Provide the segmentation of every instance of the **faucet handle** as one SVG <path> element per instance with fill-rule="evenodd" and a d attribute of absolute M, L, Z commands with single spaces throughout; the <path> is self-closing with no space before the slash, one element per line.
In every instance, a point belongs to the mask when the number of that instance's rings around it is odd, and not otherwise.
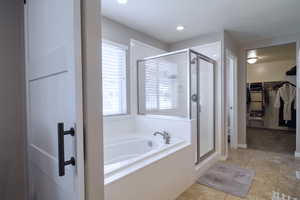
<path fill-rule="evenodd" d="M 162 133 L 163 133 L 169 136 L 170 135 L 167 131 L 163 130 L 162 129 Z"/>

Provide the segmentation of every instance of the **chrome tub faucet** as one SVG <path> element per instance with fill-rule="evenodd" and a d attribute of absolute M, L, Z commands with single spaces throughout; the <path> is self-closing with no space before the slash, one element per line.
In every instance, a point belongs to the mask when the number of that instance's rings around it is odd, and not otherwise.
<path fill-rule="evenodd" d="M 169 135 L 170 134 L 165 131 L 163 131 L 159 132 L 161 131 L 157 131 L 153 134 L 154 136 L 159 135 L 163 136 L 164 141 L 165 139 L 165 144 L 170 144 L 170 140 L 171 136 Z"/>

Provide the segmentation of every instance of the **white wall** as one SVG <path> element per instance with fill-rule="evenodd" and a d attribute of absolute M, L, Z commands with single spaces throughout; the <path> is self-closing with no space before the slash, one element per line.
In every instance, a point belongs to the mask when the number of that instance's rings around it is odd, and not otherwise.
<path fill-rule="evenodd" d="M 129 47 L 130 45 L 130 40 L 133 39 L 143 42 L 160 49 L 166 50 L 168 49 L 168 45 L 167 44 L 160 41 L 151 37 L 144 33 L 139 32 L 124 25 L 114 21 L 108 18 L 103 16 L 102 19 L 102 38 L 118 43 L 125 45 Z"/>
<path fill-rule="evenodd" d="M 1 1 L 0 6 L 0 89 L 1 93 L 0 100 L 0 167 L 0 198 L 4 200 L 21 199 L 26 199 L 25 162 L 25 136 L 26 132 L 24 112 L 25 98 L 24 88 L 25 83 L 23 37 L 23 1 L 11 0 L 7 1 Z"/>
<path fill-rule="evenodd" d="M 259 82 L 267 82 L 278 81 L 291 80 L 295 85 L 296 83 L 296 79 L 292 80 L 291 76 L 288 76 L 286 76 L 286 72 L 296 65 L 296 60 L 284 60 L 282 61 L 278 61 L 263 63 L 251 64 L 247 64 L 247 81 L 248 83 Z M 295 78 L 297 76 L 292 76 L 293 77 Z"/>
<path fill-rule="evenodd" d="M 214 42 L 221 41 L 223 37 L 223 33 L 221 32 L 217 32 L 219 33 L 213 33 L 202 35 L 201 35 L 197 37 L 182 41 L 170 44 L 169 47 L 169 51 L 173 51 L 181 49 L 193 47 L 207 44 L 214 43 Z"/>

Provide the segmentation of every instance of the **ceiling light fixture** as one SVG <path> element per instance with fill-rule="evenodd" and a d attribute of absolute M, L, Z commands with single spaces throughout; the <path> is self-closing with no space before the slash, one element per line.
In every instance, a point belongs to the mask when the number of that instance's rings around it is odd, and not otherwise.
<path fill-rule="evenodd" d="M 118 0 L 118 3 L 121 4 L 127 4 L 128 1 L 126 0 Z"/>
<path fill-rule="evenodd" d="M 179 24 L 176 28 L 177 31 L 183 31 L 184 30 L 184 26 L 180 25 Z"/>
<path fill-rule="evenodd" d="M 252 58 L 247 58 L 247 63 L 250 64 L 255 64 L 257 62 L 258 58 L 259 57 L 250 57 Z"/>

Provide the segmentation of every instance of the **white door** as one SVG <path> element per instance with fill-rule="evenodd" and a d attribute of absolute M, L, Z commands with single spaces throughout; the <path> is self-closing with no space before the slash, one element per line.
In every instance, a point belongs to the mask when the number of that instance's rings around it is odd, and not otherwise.
<path fill-rule="evenodd" d="M 226 73 L 227 78 L 226 85 L 227 96 L 226 103 L 226 123 L 227 135 L 230 136 L 230 143 L 232 148 L 237 148 L 236 122 L 235 115 L 236 117 L 235 111 L 236 113 L 236 100 L 237 100 L 235 87 L 236 87 L 235 83 L 237 60 L 236 56 L 234 56 L 232 52 L 227 49 L 226 50 L 226 68 L 227 75 Z"/>
<path fill-rule="evenodd" d="M 80 46 L 81 42 L 80 31 L 80 0 L 27 0 L 25 7 L 26 65 L 27 103 L 27 113 L 28 135 L 27 139 L 28 161 L 30 188 L 30 199 L 37 200 L 84 200 L 84 180 L 82 111 L 82 87 L 81 50 Z M 58 124 L 60 123 L 64 124 L 64 130 L 69 130 L 74 127 L 75 136 L 67 135 L 60 138 L 61 145 L 59 157 Z M 68 162 L 73 156 L 75 163 Z M 63 167 L 59 172 L 59 164 Z"/>
<path fill-rule="evenodd" d="M 198 82 L 198 109 L 197 115 L 198 131 L 197 129 L 198 135 L 198 140 L 199 150 L 198 155 L 200 160 L 202 159 L 215 150 L 215 95 L 215 66 L 212 60 L 208 61 L 200 58 L 198 62 Z"/>

